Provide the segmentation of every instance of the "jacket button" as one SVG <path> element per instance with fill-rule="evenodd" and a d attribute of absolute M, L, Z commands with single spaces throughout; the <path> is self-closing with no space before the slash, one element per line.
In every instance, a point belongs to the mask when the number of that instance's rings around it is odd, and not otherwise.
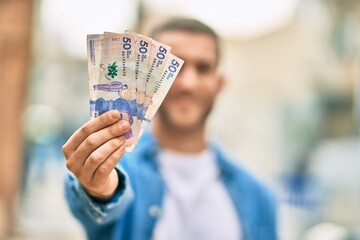
<path fill-rule="evenodd" d="M 156 218 L 160 217 L 162 212 L 161 209 L 158 205 L 151 205 L 148 210 L 148 213 L 151 217 Z"/>

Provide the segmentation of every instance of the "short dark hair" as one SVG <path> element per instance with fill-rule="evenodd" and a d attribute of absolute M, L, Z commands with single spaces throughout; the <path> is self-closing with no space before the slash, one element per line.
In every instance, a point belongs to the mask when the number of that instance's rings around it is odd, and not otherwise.
<path fill-rule="evenodd" d="M 214 39 L 215 43 L 217 59 L 217 61 L 219 61 L 220 55 L 220 40 L 218 34 L 211 28 L 207 25 L 203 23 L 198 20 L 190 18 L 186 18 L 176 17 L 178 18 L 173 18 L 159 25 L 153 29 L 150 33 L 150 37 L 155 38 L 160 34 L 167 31 L 177 30 L 190 32 L 195 33 L 203 33 L 208 35 Z"/>

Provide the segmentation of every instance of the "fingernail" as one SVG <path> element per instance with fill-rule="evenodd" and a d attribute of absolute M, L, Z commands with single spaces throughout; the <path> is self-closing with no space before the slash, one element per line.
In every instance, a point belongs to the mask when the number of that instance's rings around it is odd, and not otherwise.
<path fill-rule="evenodd" d="M 126 140 L 126 139 L 125 135 L 121 135 L 119 138 L 120 141 L 125 142 Z"/>
<path fill-rule="evenodd" d="M 125 152 L 125 147 L 123 145 L 119 148 L 119 152 Z"/>
<path fill-rule="evenodd" d="M 126 121 L 125 120 L 121 120 L 123 121 L 120 121 L 121 126 L 125 128 L 128 128 L 130 124 Z"/>
<path fill-rule="evenodd" d="M 112 111 L 111 116 L 113 119 L 118 119 L 119 117 L 119 112 L 117 111 Z"/>

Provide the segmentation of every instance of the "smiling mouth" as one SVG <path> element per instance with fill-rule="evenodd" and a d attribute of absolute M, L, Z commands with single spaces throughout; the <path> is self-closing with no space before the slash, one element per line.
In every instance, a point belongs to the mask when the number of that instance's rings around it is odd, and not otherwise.
<path fill-rule="evenodd" d="M 185 93 L 180 93 L 176 94 L 170 95 L 168 99 L 169 103 L 174 104 L 174 106 L 176 106 L 182 108 L 186 108 L 186 109 L 191 107 L 196 106 L 200 104 L 200 99 L 193 94 Z"/>
<path fill-rule="evenodd" d="M 191 97 L 177 97 L 179 98 L 174 98 L 174 100 L 173 101 L 177 103 L 181 103 L 192 104 L 196 103 L 197 101 L 195 98 Z"/>
<path fill-rule="evenodd" d="M 175 107 L 182 111 L 188 111 L 188 110 L 196 108 L 198 106 L 198 102 L 195 99 L 191 98 L 185 98 L 183 99 L 178 99 L 174 101 L 174 107 Z"/>
<path fill-rule="evenodd" d="M 176 94 L 178 95 L 173 95 L 172 98 L 173 99 L 176 101 L 183 100 L 187 100 L 196 101 L 197 99 L 197 97 L 192 94 Z"/>

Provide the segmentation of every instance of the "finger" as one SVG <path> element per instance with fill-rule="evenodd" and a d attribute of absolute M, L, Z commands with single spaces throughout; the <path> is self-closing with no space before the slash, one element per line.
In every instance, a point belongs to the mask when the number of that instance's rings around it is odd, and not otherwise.
<path fill-rule="evenodd" d="M 125 139 L 125 133 L 130 130 L 130 125 L 126 120 L 122 120 L 119 122 L 115 123 L 109 127 L 102 129 L 97 132 L 92 134 L 85 139 L 71 156 L 71 161 L 73 161 L 71 164 L 74 169 L 77 169 L 83 166 L 86 160 L 90 155 L 94 151 L 106 142 L 114 138 L 118 138 Z"/>
<path fill-rule="evenodd" d="M 127 138 L 124 137 L 120 138 L 115 138 L 105 143 L 93 152 L 91 154 L 87 159 L 84 164 L 79 173 L 80 176 L 78 176 L 79 180 L 87 182 L 91 181 L 95 171 L 115 150 L 119 149 L 121 145 L 123 145 L 126 139 Z"/>
<path fill-rule="evenodd" d="M 125 152 L 125 147 L 123 144 L 121 147 L 117 149 L 103 162 L 100 165 L 95 171 L 93 175 L 92 181 L 94 182 L 98 181 L 101 182 L 107 179 L 105 178 L 110 175 L 111 172 L 115 167 Z"/>
<path fill-rule="evenodd" d="M 110 125 L 116 122 L 120 119 L 120 112 L 116 110 L 112 110 L 105 113 L 100 116 L 89 121 L 76 131 L 69 139 L 65 144 L 62 149 L 63 152 L 66 158 L 79 147 L 79 146 L 87 137 L 93 133 Z"/>

